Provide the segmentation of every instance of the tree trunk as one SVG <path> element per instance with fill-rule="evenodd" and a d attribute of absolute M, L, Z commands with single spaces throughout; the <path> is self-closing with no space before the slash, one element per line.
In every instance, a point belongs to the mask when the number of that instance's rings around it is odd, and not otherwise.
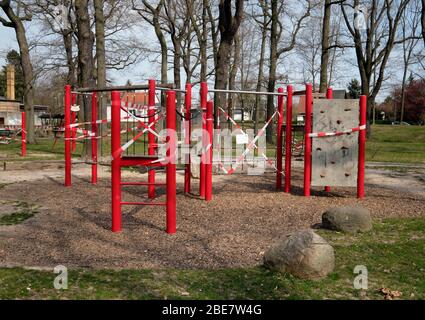
<path fill-rule="evenodd" d="M 63 39 L 66 56 L 67 66 L 68 66 L 67 83 L 71 85 L 73 87 L 75 87 L 77 83 L 76 76 L 75 62 L 73 58 L 73 32 L 70 30 L 68 30 L 63 32 Z"/>
<path fill-rule="evenodd" d="M 105 41 L 105 25 L 104 10 L 103 6 L 104 4 L 104 0 L 94 0 L 95 18 L 96 44 L 96 63 L 97 67 L 96 69 L 97 87 L 106 87 L 106 64 Z M 98 98 L 98 108 L 100 116 L 100 119 L 107 119 L 107 103 L 106 99 L 102 94 Z M 107 124 L 103 124 L 99 127 L 101 134 L 107 131 Z M 102 149 L 101 143 L 98 143 L 99 150 L 103 150 Z"/>
<path fill-rule="evenodd" d="M 174 54 L 173 59 L 173 68 L 174 84 L 177 89 L 181 89 L 181 41 L 174 37 L 172 37 L 173 39 Z M 177 92 L 176 95 L 176 102 L 178 109 L 181 105 L 181 92 Z"/>
<path fill-rule="evenodd" d="M 331 0 L 325 0 L 324 7 L 324 11 L 322 29 L 322 47 L 320 75 L 320 87 L 319 89 L 321 93 L 326 92 L 328 84 L 328 73 L 329 51 L 329 38 L 330 30 L 331 8 Z"/>
<path fill-rule="evenodd" d="M 34 110 L 34 82 L 35 80 L 33 68 L 30 57 L 28 43 L 26 35 L 26 30 L 20 17 L 15 13 L 10 5 L 10 1 L 2 1 L 1 6 L 4 12 L 10 21 L 10 22 L 3 19 L 1 21 L 4 26 L 14 28 L 20 52 L 22 69 L 23 73 L 25 91 L 24 92 L 24 109 L 26 113 L 26 129 L 27 133 L 26 137 L 27 143 L 35 143 Z"/>
<path fill-rule="evenodd" d="M 421 22 L 422 20 L 422 35 L 424 42 L 424 47 L 425 45 L 425 0 L 422 0 L 422 11 L 421 13 L 422 17 Z"/>
<path fill-rule="evenodd" d="M 277 32 L 278 24 L 278 1 L 274 0 L 271 3 L 271 23 L 270 46 L 270 61 L 269 70 L 268 91 L 272 93 L 275 89 L 276 80 L 277 58 L 278 58 L 277 53 L 278 31 Z M 267 98 L 266 121 L 273 115 L 274 111 L 274 98 L 272 95 L 268 95 Z M 267 143 L 273 143 L 273 122 L 270 123 L 266 130 L 266 139 Z"/>
<path fill-rule="evenodd" d="M 262 91 L 262 84 L 264 80 L 264 63 L 265 51 L 267 36 L 267 30 L 266 21 L 264 21 L 264 24 L 262 28 L 261 38 L 260 59 L 259 58 L 258 75 L 256 89 L 257 93 L 258 92 Z M 256 95 L 255 99 L 254 116 L 253 114 L 254 126 L 254 133 L 256 136 L 258 131 L 259 113 L 261 101 L 261 97 L 260 95 Z M 264 19 L 266 19 L 266 16 L 264 16 Z"/>
<path fill-rule="evenodd" d="M 80 87 L 95 87 L 93 50 L 94 44 L 94 36 L 91 30 L 90 19 L 88 7 L 88 0 L 75 1 L 78 42 L 78 65 L 79 69 L 78 78 L 78 83 Z M 90 98 L 89 100 L 86 95 L 82 97 L 83 103 L 79 103 L 84 107 L 80 112 L 80 121 L 90 121 L 91 117 L 91 109 Z M 86 141 L 82 156 L 87 158 L 91 156 L 90 139 Z M 89 130 L 88 126 L 86 130 Z"/>
<path fill-rule="evenodd" d="M 232 64 L 229 76 L 229 90 L 234 90 L 236 89 L 235 85 L 236 79 L 237 74 L 240 63 L 241 57 L 241 43 L 240 35 L 236 35 L 234 41 L 233 60 L 233 64 Z M 227 112 L 231 118 L 232 116 L 233 118 L 234 98 L 235 98 L 234 94 L 230 93 L 228 95 L 228 105 Z M 231 123 L 229 119 L 228 121 L 228 125 L 229 131 L 231 128 Z"/>

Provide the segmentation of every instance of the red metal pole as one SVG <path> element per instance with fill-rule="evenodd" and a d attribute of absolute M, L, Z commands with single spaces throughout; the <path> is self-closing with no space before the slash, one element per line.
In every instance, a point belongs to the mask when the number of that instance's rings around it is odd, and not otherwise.
<path fill-rule="evenodd" d="M 70 130 L 72 131 L 71 135 L 73 139 L 71 142 L 72 148 L 72 152 L 75 152 L 76 150 L 76 140 L 74 140 L 76 137 L 76 129 L 74 128 Z M 76 93 L 72 93 L 71 96 L 71 105 L 75 105 L 77 100 L 77 95 Z M 77 112 L 73 111 L 71 111 L 71 122 L 73 125 L 76 121 Z"/>
<path fill-rule="evenodd" d="M 26 117 L 25 111 L 23 112 L 21 112 L 21 156 L 26 156 Z"/>
<path fill-rule="evenodd" d="M 357 198 L 364 198 L 365 194 L 364 186 L 365 172 L 365 154 L 366 134 L 366 130 L 359 130 L 359 145 L 358 164 L 358 168 L 357 191 Z M 366 117 L 367 99 L 365 95 L 360 96 L 360 126 L 366 126 Z"/>
<path fill-rule="evenodd" d="M 168 161 L 166 168 L 166 229 L 167 233 L 172 234 L 176 232 L 176 144 L 177 137 L 176 134 L 176 100 L 175 91 L 167 91 L 166 110 L 166 125 L 168 140 L 168 146 L 166 154 Z"/>
<path fill-rule="evenodd" d="M 206 130 L 208 134 L 208 143 L 206 147 L 207 148 L 206 152 L 205 179 L 205 200 L 208 201 L 212 200 L 212 172 L 213 148 L 213 120 L 214 122 L 213 115 L 213 110 L 214 106 L 212 101 L 207 102 L 206 125 Z"/>
<path fill-rule="evenodd" d="M 283 164 L 282 160 L 283 156 L 282 134 L 283 116 L 283 96 L 279 94 L 278 99 L 278 111 L 279 113 L 277 127 L 277 139 L 276 162 L 277 171 L 276 178 L 276 190 L 281 190 L 282 186 L 282 176 Z M 283 88 L 278 88 L 278 93 L 283 93 Z"/>
<path fill-rule="evenodd" d="M 156 85 L 155 80 L 149 80 L 148 103 L 148 124 L 151 125 L 155 120 L 155 97 Z M 155 198 L 155 170 L 151 168 L 148 172 L 148 180 L 149 184 L 148 189 L 148 196 L 151 200 Z M 155 135 L 148 131 L 148 155 L 155 155 Z M 155 130 L 155 126 L 154 124 L 151 126 L 152 130 Z"/>
<path fill-rule="evenodd" d="M 190 151 L 191 139 L 191 93 L 192 87 L 190 83 L 186 84 L 185 107 L 185 112 L 186 110 L 185 117 L 185 143 Z M 190 154 L 186 154 L 185 174 L 185 178 L 184 193 L 190 193 L 191 189 L 191 161 Z"/>
<path fill-rule="evenodd" d="M 97 97 L 96 93 L 92 93 L 92 127 L 91 125 L 93 137 L 91 138 L 92 163 L 91 167 L 92 173 L 91 181 L 93 185 L 97 183 L 97 162 L 98 156 L 97 152 L 98 150 L 97 141 L 98 131 L 98 127 L 96 123 L 98 116 L 98 104 Z"/>
<path fill-rule="evenodd" d="M 328 88 L 327 91 L 326 95 L 326 99 L 333 99 L 333 92 L 332 88 Z M 330 186 L 325 186 L 325 192 L 330 192 L 331 190 Z"/>
<path fill-rule="evenodd" d="M 304 141 L 305 145 L 304 164 L 304 196 L 308 197 L 310 196 L 311 170 L 311 139 L 308 135 L 311 133 L 312 119 L 312 109 L 313 105 L 312 94 L 312 84 L 306 84 L 305 108 L 305 134 Z"/>
<path fill-rule="evenodd" d="M 121 210 L 121 155 L 112 159 L 111 164 L 111 180 L 112 202 L 112 231 L 117 232 L 121 231 L 122 227 Z M 112 103 L 111 106 L 111 155 L 116 154 L 117 150 L 120 150 L 121 146 L 120 125 L 120 103 L 120 93 L 117 91 L 112 91 L 111 96 Z"/>
<path fill-rule="evenodd" d="M 202 138 L 202 143 L 203 149 L 201 154 L 200 173 L 200 197 L 204 197 L 205 195 L 205 173 L 206 175 L 205 168 L 205 156 L 204 149 L 206 146 L 207 142 L 205 133 L 206 127 L 206 117 L 207 101 L 208 87 L 206 82 L 201 82 L 200 95 L 200 102 L 202 113 L 202 127 L 203 131 Z"/>
<path fill-rule="evenodd" d="M 286 115 L 286 122 L 285 145 L 285 181 L 284 192 L 289 194 L 291 186 L 291 170 L 292 148 L 292 108 L 293 88 L 290 84 L 287 88 L 287 92 Z"/>
<path fill-rule="evenodd" d="M 65 130 L 64 132 L 65 138 L 65 186 L 71 186 L 71 142 L 70 138 L 71 138 L 70 118 L 71 110 L 70 112 L 71 106 L 71 86 L 66 84 L 65 89 L 65 102 L 64 100 L 65 108 L 64 112 Z"/>

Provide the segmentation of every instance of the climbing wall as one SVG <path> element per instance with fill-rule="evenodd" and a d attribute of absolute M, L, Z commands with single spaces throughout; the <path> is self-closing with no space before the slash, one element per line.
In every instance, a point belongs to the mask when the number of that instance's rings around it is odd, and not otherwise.
<path fill-rule="evenodd" d="M 348 186 L 355 187 L 357 183 L 358 151 L 358 132 L 338 136 L 320 137 L 312 138 L 312 175 L 311 186 Z M 324 132 L 339 132 L 352 129 L 359 126 L 359 100 L 337 99 L 329 100 L 315 99 L 313 107 L 313 133 Z"/>

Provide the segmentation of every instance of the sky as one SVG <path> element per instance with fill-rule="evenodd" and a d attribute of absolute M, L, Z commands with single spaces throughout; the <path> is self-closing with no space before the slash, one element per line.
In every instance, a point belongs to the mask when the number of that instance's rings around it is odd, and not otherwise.
<path fill-rule="evenodd" d="M 147 57 L 137 64 L 120 71 L 112 70 L 108 72 L 108 78 L 112 80 L 113 84 L 120 85 L 125 84 L 129 79 L 133 83 L 141 83 L 150 78 L 160 78 L 159 71 L 159 61 L 155 61 L 155 54 Z M 0 39 L 3 39 L 0 43 L 0 64 L 4 66 L 6 53 L 12 49 L 18 50 L 14 29 L 0 26 Z M 343 64 L 344 72 L 347 76 L 343 77 L 334 87 L 334 89 L 345 89 L 348 82 L 354 77 L 359 78 L 354 56 L 351 52 L 352 58 L 350 58 Z M 289 57 L 283 63 L 293 66 L 286 70 L 284 66 L 280 66 L 281 71 L 287 71 L 291 79 L 295 79 L 302 82 L 302 76 L 300 73 L 300 65 L 296 63 L 296 58 Z M 400 77 L 400 71 L 394 70 L 390 79 L 387 80 L 380 93 L 377 100 L 382 101 L 389 94 L 394 82 L 398 82 Z M 145 41 L 155 43 L 156 39 L 152 31 L 147 32 L 144 29 L 143 34 Z M 30 30 L 30 34 L 37 31 L 35 26 L 31 27 L 35 30 Z M 182 72 L 182 83 L 184 83 L 184 72 Z M 172 79 L 172 73 L 170 69 L 169 78 Z M 348 62 L 352 59 L 352 63 Z"/>

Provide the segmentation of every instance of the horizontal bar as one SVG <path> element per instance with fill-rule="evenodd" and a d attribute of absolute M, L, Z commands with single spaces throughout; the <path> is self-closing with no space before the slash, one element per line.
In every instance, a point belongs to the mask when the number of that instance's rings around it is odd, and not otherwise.
<path fill-rule="evenodd" d="M 121 205 L 145 205 L 150 206 L 148 205 L 155 206 L 166 206 L 166 203 L 152 202 L 120 202 Z"/>
<path fill-rule="evenodd" d="M 141 186 L 145 185 L 147 186 L 151 185 L 155 185 L 162 186 L 167 184 L 165 183 L 157 183 L 141 182 L 121 182 L 121 185 L 143 185 Z"/>
<path fill-rule="evenodd" d="M 114 91 L 118 91 L 139 90 L 147 90 L 149 89 L 149 85 L 133 85 L 129 86 L 120 86 L 98 87 L 94 87 L 80 88 L 73 90 L 76 92 L 82 93 L 87 92 L 97 92 Z M 161 90 L 165 90 L 174 89 L 174 84 L 170 83 L 171 84 L 158 84 L 155 89 Z"/>
<path fill-rule="evenodd" d="M 263 91 L 265 92 L 253 91 L 242 91 L 234 90 L 216 89 L 209 89 L 208 92 L 219 93 L 226 93 L 245 94 L 264 95 L 282 96 L 286 96 L 287 94 L 285 93 L 271 92 Z"/>
<path fill-rule="evenodd" d="M 293 94 L 293 96 L 305 95 L 306 93 L 306 91 L 304 90 L 297 90 L 299 91 L 294 91 Z"/>
<path fill-rule="evenodd" d="M 154 89 L 159 90 L 166 91 L 171 89 L 172 90 L 176 92 L 186 93 L 186 90 L 173 88 L 161 87 L 157 87 Z"/>

